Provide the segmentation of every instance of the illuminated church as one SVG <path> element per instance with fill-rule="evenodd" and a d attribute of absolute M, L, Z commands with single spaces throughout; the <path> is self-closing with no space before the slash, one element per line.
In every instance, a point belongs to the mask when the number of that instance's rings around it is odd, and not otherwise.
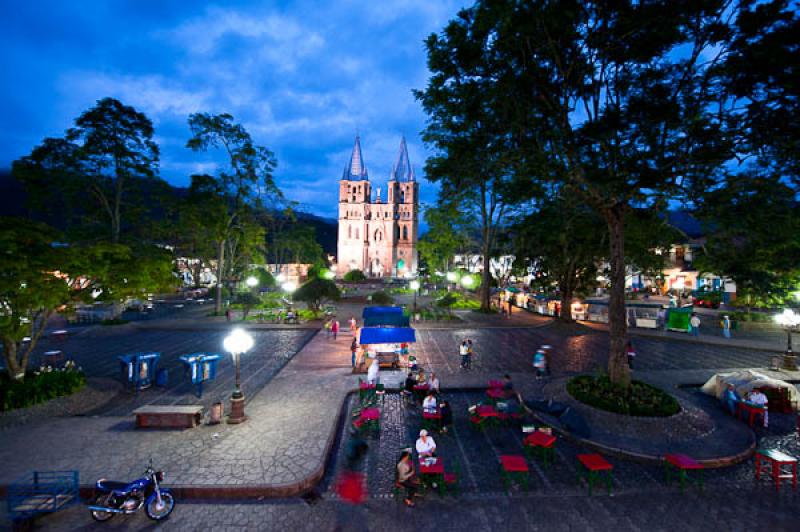
<path fill-rule="evenodd" d="M 407 277 L 416 275 L 418 260 L 417 244 L 418 234 L 418 184 L 415 180 L 414 171 L 410 163 L 405 138 L 401 139 L 398 157 L 392 168 L 385 192 L 385 198 L 381 197 L 381 187 L 377 187 L 374 194 L 360 146 L 360 137 L 356 136 L 352 154 L 340 180 L 338 230 L 337 274 L 341 276 L 354 269 L 362 270 L 367 277 Z"/>

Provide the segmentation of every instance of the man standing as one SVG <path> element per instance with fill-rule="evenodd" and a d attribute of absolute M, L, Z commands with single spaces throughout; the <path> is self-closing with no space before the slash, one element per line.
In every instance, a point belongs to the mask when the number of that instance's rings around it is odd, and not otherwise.
<path fill-rule="evenodd" d="M 763 407 L 764 411 L 763 419 L 765 420 L 763 424 L 764 428 L 768 428 L 768 400 L 765 394 L 763 394 L 758 388 L 754 388 L 750 393 L 748 398 L 750 403 L 759 407 Z"/>
<path fill-rule="evenodd" d="M 331 327 L 331 332 L 333 336 L 333 339 L 336 341 L 340 326 L 338 321 L 334 317 Z"/>
<path fill-rule="evenodd" d="M 468 349 L 466 339 L 460 345 L 459 352 L 461 359 L 460 367 L 463 369 L 467 369 L 468 355 Z"/>
<path fill-rule="evenodd" d="M 726 339 L 731 337 L 731 333 L 730 331 L 731 327 L 731 323 L 730 319 L 728 315 L 724 315 L 722 319 L 722 323 L 723 335 Z"/>
<path fill-rule="evenodd" d="M 692 312 L 690 320 L 691 332 L 692 336 L 699 337 L 699 329 L 701 322 L 697 314 Z"/>

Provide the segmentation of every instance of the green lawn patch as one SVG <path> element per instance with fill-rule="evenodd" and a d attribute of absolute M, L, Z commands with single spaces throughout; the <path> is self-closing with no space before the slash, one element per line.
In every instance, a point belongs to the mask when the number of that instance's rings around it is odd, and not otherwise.
<path fill-rule="evenodd" d="M 676 414 L 680 411 L 680 405 L 675 398 L 660 389 L 640 381 L 633 380 L 629 389 L 613 383 L 605 376 L 596 377 L 592 376 L 579 376 L 570 380 L 567 385 L 567 390 L 573 398 L 589 406 L 611 412 L 633 416 L 666 417 Z"/>
<path fill-rule="evenodd" d="M 28 371 L 23 381 L 14 381 L 10 379 L 5 371 L 0 372 L 0 411 L 5 411 L 32 406 L 59 397 L 69 395 L 78 391 L 85 385 L 86 381 L 84 373 L 70 364 L 67 368 L 57 369 L 48 367 L 33 371 Z"/>

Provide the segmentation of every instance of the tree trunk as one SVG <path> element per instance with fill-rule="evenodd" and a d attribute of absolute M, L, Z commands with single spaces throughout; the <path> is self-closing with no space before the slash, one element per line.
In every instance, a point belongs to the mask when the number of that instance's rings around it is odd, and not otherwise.
<path fill-rule="evenodd" d="M 217 282 L 216 289 L 215 312 L 216 315 L 222 315 L 222 298 L 223 276 L 224 268 L 225 246 L 226 242 L 223 238 L 218 244 L 218 253 Z"/>
<path fill-rule="evenodd" d="M 483 253 L 483 266 L 480 295 L 480 309 L 484 312 L 490 312 L 490 307 L 491 280 L 490 263 L 490 258 L 489 254 L 490 250 L 488 239 L 488 234 L 484 234 Z"/>
<path fill-rule="evenodd" d="M 604 215 L 608 224 L 610 244 L 610 277 L 611 285 L 609 295 L 609 333 L 610 339 L 608 369 L 609 377 L 612 382 L 628 387 L 630 383 L 630 371 L 625 350 L 625 341 L 627 329 L 625 302 L 625 276 L 624 231 L 624 213 L 625 205 L 618 204 L 604 211 Z"/>
<path fill-rule="evenodd" d="M 5 364 L 9 378 L 16 381 L 21 381 L 24 377 L 25 370 L 20 368 L 20 364 L 17 359 L 17 344 L 12 340 L 4 338 L 2 342 L 3 346 L 3 352 Z"/>
<path fill-rule="evenodd" d="M 561 284 L 561 304 L 559 320 L 563 322 L 570 323 L 573 321 L 571 313 L 571 303 L 573 295 L 573 286 L 570 277 L 571 273 L 567 273 L 564 277 Z"/>

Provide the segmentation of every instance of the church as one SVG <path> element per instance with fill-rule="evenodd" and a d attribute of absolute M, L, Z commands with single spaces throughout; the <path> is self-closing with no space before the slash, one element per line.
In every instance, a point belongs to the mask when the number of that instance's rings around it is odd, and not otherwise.
<path fill-rule="evenodd" d="M 352 154 L 340 180 L 338 226 L 337 263 L 337 275 L 341 277 L 351 270 L 361 270 L 368 278 L 416 276 L 418 260 L 417 249 L 418 227 L 418 184 L 415 180 L 414 171 L 410 163 L 405 138 L 401 139 L 398 157 L 392 168 L 385 191 L 385 199 L 381 197 L 381 187 L 377 187 L 374 194 L 362 154 L 360 137 L 356 136 Z"/>

